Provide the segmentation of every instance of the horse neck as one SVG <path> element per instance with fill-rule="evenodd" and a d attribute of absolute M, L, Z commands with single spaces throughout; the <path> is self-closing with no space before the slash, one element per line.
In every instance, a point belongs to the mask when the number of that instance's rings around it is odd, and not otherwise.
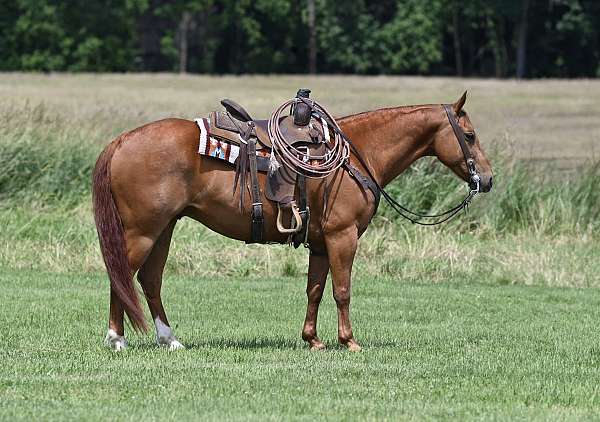
<path fill-rule="evenodd" d="M 383 109 L 351 116 L 340 119 L 339 123 L 342 129 L 346 133 L 369 166 L 374 177 L 381 186 L 385 186 L 410 166 L 413 162 L 430 153 L 430 149 L 433 138 L 441 123 L 438 106 L 424 105 Z"/>

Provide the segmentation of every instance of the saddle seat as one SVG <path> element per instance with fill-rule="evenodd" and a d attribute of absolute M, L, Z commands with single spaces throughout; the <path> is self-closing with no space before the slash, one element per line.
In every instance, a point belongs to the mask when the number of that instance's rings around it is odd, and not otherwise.
<path fill-rule="evenodd" d="M 242 132 L 248 130 L 248 122 L 239 121 L 226 112 L 220 111 L 215 111 L 210 114 L 210 131 L 212 136 L 224 139 L 238 146 L 242 143 L 240 136 Z M 251 120 L 254 125 L 254 133 L 258 142 L 257 149 L 265 148 L 270 151 L 272 147 L 270 138 L 268 134 L 268 120 Z"/>

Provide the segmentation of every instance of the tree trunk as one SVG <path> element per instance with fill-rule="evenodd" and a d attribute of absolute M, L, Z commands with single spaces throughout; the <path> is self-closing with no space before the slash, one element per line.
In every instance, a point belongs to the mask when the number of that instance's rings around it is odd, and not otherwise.
<path fill-rule="evenodd" d="M 191 23 L 192 17 L 190 12 L 183 12 L 179 26 L 179 71 L 182 75 L 187 72 L 188 50 L 188 31 Z"/>
<path fill-rule="evenodd" d="M 495 78 L 503 78 L 505 74 L 506 55 L 507 56 L 505 44 L 504 43 L 504 20 L 500 17 L 496 18 L 492 12 L 489 13 L 487 21 L 489 38 L 494 58 L 495 74 Z"/>
<path fill-rule="evenodd" d="M 161 45 L 160 41 L 161 37 L 161 25 L 160 18 L 155 15 L 154 10 L 157 6 L 157 0 L 150 0 L 147 8 L 138 19 L 137 24 L 137 28 L 141 59 L 140 70 L 147 71 L 159 71 L 172 70 L 172 64 L 167 60 L 161 52 Z"/>
<path fill-rule="evenodd" d="M 316 35 L 315 12 L 315 0 L 308 0 L 308 19 L 309 41 L 308 62 L 309 60 L 309 74 L 316 74 L 317 70 L 317 52 Z"/>
<path fill-rule="evenodd" d="M 500 18 L 498 28 L 499 28 L 498 35 L 498 43 L 500 51 L 501 65 L 501 78 L 506 77 L 507 73 L 508 63 L 508 52 L 507 47 L 505 42 L 505 38 L 506 22 L 504 18 Z"/>
<path fill-rule="evenodd" d="M 522 6 L 520 23 L 518 27 L 518 36 L 517 59 L 516 78 L 520 79 L 524 78 L 526 70 L 526 54 L 527 38 L 528 16 L 528 9 L 530 0 L 523 0 Z"/>
<path fill-rule="evenodd" d="M 456 71 L 457 76 L 463 76 L 463 69 L 462 52 L 460 39 L 459 32 L 459 9 L 456 4 L 453 8 L 453 36 L 455 57 Z"/>

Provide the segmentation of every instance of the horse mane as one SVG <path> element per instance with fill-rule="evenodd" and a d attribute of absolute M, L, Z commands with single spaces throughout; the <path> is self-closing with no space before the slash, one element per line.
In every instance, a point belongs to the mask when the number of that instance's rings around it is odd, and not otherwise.
<path fill-rule="evenodd" d="M 426 109 L 429 109 L 440 106 L 440 104 L 423 104 L 421 105 L 406 105 L 390 107 L 386 107 L 378 109 L 361 112 L 349 115 L 336 119 L 339 122 L 344 122 L 342 121 L 358 118 L 363 118 L 370 117 L 373 113 L 390 112 L 399 112 L 403 114 L 408 114 Z"/>

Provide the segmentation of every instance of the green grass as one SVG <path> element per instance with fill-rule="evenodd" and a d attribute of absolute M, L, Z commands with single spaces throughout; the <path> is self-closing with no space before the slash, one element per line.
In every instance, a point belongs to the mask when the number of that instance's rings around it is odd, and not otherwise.
<path fill-rule="evenodd" d="M 600 332 L 596 326 L 600 317 L 599 290 L 547 288 L 463 283 L 459 278 L 439 285 L 401 282 L 398 276 L 375 279 L 360 277 L 355 281 L 352 309 L 355 333 L 365 350 L 355 355 L 342 350 L 336 343 L 335 307 L 329 289 L 322 305 L 319 330 L 329 349 L 323 352 L 309 352 L 299 337 L 304 313 L 304 282 L 287 278 L 246 278 L 214 279 L 190 277 L 168 277 L 163 295 L 177 334 L 188 349 L 172 353 L 154 346 L 152 335 L 129 335 L 131 347 L 123 353 L 113 353 L 102 346 L 107 310 L 108 288 L 103 276 L 84 274 L 63 275 L 5 270 L 0 275 L 2 311 L 0 318 L 3 342 L 0 371 L 0 419 L 168 420 L 172 419 L 289 420 L 320 418 L 325 420 L 384 419 L 522 419 L 555 420 L 593 418 L 600 412 Z"/>
<path fill-rule="evenodd" d="M 475 282 L 568 287 L 600 287 L 600 244 L 592 232 L 551 234 L 534 230 L 520 230 L 513 233 L 494 233 L 489 230 L 482 231 L 462 232 L 451 226 L 438 230 L 414 227 L 402 221 L 388 221 L 381 215 L 360 241 L 354 266 L 356 274 L 367 278 L 400 274 L 404 281 L 438 283 L 447 281 L 449 277 Z M 50 208 L 32 209 L 16 206 L 0 210 L 0 267 L 58 273 L 85 272 L 104 272 L 89 203 L 75 208 Z M 168 270 L 174 274 L 207 277 L 234 277 L 263 274 L 269 277 L 286 277 L 301 278 L 307 267 L 307 251 L 302 247 L 296 250 L 285 246 L 246 245 L 214 233 L 193 220 L 183 218 L 177 224 L 167 265 Z M 456 224 L 468 226 L 466 216 L 461 216 Z"/>

